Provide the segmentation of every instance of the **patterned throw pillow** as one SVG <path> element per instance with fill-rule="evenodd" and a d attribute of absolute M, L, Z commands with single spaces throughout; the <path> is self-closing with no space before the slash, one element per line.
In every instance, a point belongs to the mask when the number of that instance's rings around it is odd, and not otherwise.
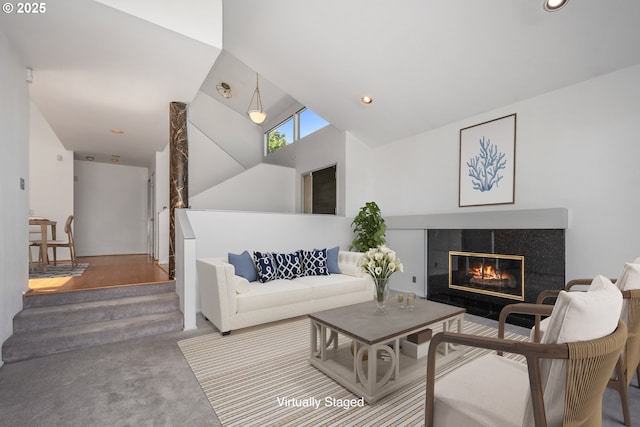
<path fill-rule="evenodd" d="M 303 250 L 303 273 L 305 276 L 318 275 L 329 275 L 327 264 L 327 253 L 326 249 L 314 249 L 313 251 L 309 251 Z"/>
<path fill-rule="evenodd" d="M 301 261 L 300 250 L 292 253 L 286 254 L 280 253 L 275 255 L 277 266 L 278 274 L 278 278 L 287 279 L 293 279 L 302 276 L 302 266 Z"/>
<path fill-rule="evenodd" d="M 261 283 L 265 283 L 272 280 L 278 278 L 277 269 L 275 259 L 272 253 L 266 252 L 264 253 L 255 251 L 254 254 L 254 258 L 257 269 L 258 279 Z"/>

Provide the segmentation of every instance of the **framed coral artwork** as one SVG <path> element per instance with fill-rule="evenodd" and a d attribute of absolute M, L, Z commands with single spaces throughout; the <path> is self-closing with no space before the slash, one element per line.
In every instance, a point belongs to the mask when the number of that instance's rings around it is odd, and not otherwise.
<path fill-rule="evenodd" d="M 472 126 L 460 130 L 459 196 L 459 207 L 504 204 L 514 204 L 515 183 L 516 113 Z"/>

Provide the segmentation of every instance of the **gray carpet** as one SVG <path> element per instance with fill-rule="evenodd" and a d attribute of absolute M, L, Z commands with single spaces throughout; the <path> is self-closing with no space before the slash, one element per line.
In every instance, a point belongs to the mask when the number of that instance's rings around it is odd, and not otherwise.
<path fill-rule="evenodd" d="M 123 426 L 221 426 L 208 401 L 177 345 L 178 341 L 195 336 L 212 332 L 213 326 L 199 316 L 198 321 L 199 329 L 195 331 L 177 332 L 65 353 L 4 365 L 0 370 L 0 426 Z M 614 391 L 605 392 L 603 427 L 623 426 L 619 399 Z M 630 388 L 631 415 L 635 425 L 640 426 L 640 391 L 635 380 Z"/>
<path fill-rule="evenodd" d="M 29 279 L 54 278 L 73 276 L 82 276 L 85 270 L 89 267 L 89 263 L 78 263 L 75 267 L 70 264 L 47 265 L 46 273 L 43 268 L 43 267 L 35 265 L 29 273 Z"/>

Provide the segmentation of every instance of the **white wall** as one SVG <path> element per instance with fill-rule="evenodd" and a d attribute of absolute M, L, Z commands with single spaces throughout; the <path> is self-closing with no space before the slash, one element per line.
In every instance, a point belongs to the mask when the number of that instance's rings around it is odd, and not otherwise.
<path fill-rule="evenodd" d="M 74 236 L 76 248 L 79 256 L 90 256 L 120 254 L 146 254 L 147 210 L 147 186 L 148 172 L 147 168 L 83 161 L 75 161 L 75 174 L 77 178 L 75 185 L 75 219 Z"/>
<path fill-rule="evenodd" d="M 372 181 L 374 172 L 371 166 L 373 157 L 373 149 L 351 134 L 347 132 L 346 137 L 345 176 L 345 212 L 348 217 L 355 217 L 358 213 L 360 209 L 366 202 L 373 201 L 373 190 Z"/>
<path fill-rule="evenodd" d="M 265 164 L 260 164 L 216 186 L 189 198 L 189 204 L 192 209 L 200 209 L 235 210 L 250 211 L 277 212 L 290 213 L 295 212 L 295 170 L 291 168 Z"/>
<path fill-rule="evenodd" d="M 29 164 L 29 209 L 31 215 L 44 217 L 57 222 L 56 229 L 57 233 L 56 238 L 65 241 L 64 226 L 68 216 L 74 214 L 74 167 L 73 152 L 65 149 L 61 142 L 37 107 L 31 102 L 30 107 Z M 57 258 L 61 260 L 70 259 L 69 249 L 61 248 L 57 250 Z M 30 228 L 32 238 L 39 238 L 40 226 Z M 33 252 L 34 259 L 37 259 L 37 251 L 34 247 Z"/>
<path fill-rule="evenodd" d="M 208 137 L 233 159 L 246 169 L 261 163 L 263 152 L 263 132 L 261 127 L 252 123 L 246 116 L 240 114 L 200 90 L 189 106 L 188 117 L 189 123 L 189 131 L 195 126 Z M 206 171 L 195 171 L 196 175 L 192 178 L 198 182 L 201 178 L 199 174 L 206 174 Z M 190 148 L 190 158 L 199 153 L 192 153 Z"/>
<path fill-rule="evenodd" d="M 0 343 L 5 341 L 13 332 L 12 317 L 22 309 L 22 293 L 28 291 L 28 253 L 25 247 L 28 239 L 28 223 L 29 197 L 28 192 L 29 164 L 29 95 L 26 80 L 26 66 L 0 30 L 0 95 L 0 149 L 2 153 L 2 167 L 0 167 L 0 193 L 2 197 L 2 207 L 0 211 Z M 21 190 L 20 183 L 22 178 L 26 186 Z M 0 359 L 0 366 L 4 363 Z"/>
<path fill-rule="evenodd" d="M 640 222 L 637 214 L 640 210 L 640 197 L 636 196 L 640 179 L 640 134 L 637 127 L 640 114 L 640 65 L 629 68 L 480 115 L 376 149 L 373 154 L 373 182 L 374 196 L 385 215 L 391 215 L 562 207 L 568 208 L 570 221 L 566 236 L 567 278 L 590 277 L 600 274 L 616 277 L 625 263 L 640 255 Z M 472 208 L 458 208 L 459 132 L 462 128 L 517 112 L 515 204 Z"/>
<path fill-rule="evenodd" d="M 226 256 L 228 252 L 240 253 L 245 250 L 251 252 L 256 250 L 281 252 L 308 249 L 339 246 L 345 251 L 351 241 L 350 218 L 330 215 L 291 214 L 247 212 L 189 210 L 187 216 L 196 239 L 197 257 Z"/>
<path fill-rule="evenodd" d="M 194 196 L 213 186 L 230 178 L 247 169 L 230 156 L 219 146 L 197 128 L 190 124 L 188 131 L 189 159 L 188 157 L 189 179 L 189 195 Z"/>
<path fill-rule="evenodd" d="M 295 212 L 303 212 L 303 197 L 302 176 L 315 171 L 336 165 L 336 214 L 345 215 L 346 194 L 345 189 L 346 163 L 346 133 L 332 126 L 326 126 L 317 131 L 264 157 L 264 162 L 295 168 Z"/>

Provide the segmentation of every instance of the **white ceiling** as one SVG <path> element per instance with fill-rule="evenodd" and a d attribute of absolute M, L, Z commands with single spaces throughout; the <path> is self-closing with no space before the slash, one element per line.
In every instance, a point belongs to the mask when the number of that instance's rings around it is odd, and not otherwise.
<path fill-rule="evenodd" d="M 108 162 L 112 154 L 120 155 L 123 164 L 147 166 L 154 152 L 165 148 L 168 132 L 168 104 L 172 101 L 191 102 L 199 88 L 214 97 L 215 84 L 224 81 L 232 85 L 233 99 L 224 102 L 240 113 L 246 111 L 258 71 L 265 108 L 271 117 L 296 102 L 308 106 L 338 128 L 346 130 L 374 147 L 613 71 L 640 63 L 640 2 L 636 0 L 571 0 L 563 10 L 549 14 L 542 9 L 542 0 L 462 0 L 442 2 L 419 0 L 322 0 L 191 0 L 187 2 L 132 0 L 59 0 L 47 3 L 47 12 L 38 16 L 0 14 L 0 29 L 20 51 L 27 65 L 33 68 L 32 98 L 67 149 L 76 151 L 76 159 L 89 155 Z M 370 106 L 363 105 L 359 98 L 367 93 L 375 100 Z M 124 129 L 125 135 L 111 134 L 113 128 Z"/>

